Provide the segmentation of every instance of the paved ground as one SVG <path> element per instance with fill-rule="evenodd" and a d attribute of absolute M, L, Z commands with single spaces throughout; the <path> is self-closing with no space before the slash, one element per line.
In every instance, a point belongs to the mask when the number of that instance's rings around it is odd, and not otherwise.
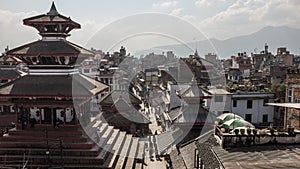
<path fill-rule="evenodd" d="M 154 157 L 152 161 L 148 156 L 145 160 L 146 165 L 144 165 L 144 168 L 147 169 L 166 169 L 166 162 L 163 158 L 159 158 L 162 160 L 158 160 L 155 158 Z"/>
<path fill-rule="evenodd" d="M 156 159 L 155 157 L 155 153 L 153 149 L 151 152 L 146 150 L 146 155 L 147 153 L 145 160 L 146 165 L 143 167 L 146 169 L 166 169 L 166 160 L 165 162 L 164 158 Z M 150 129 L 153 135 L 154 135 L 156 131 L 159 133 L 163 132 L 162 131 L 162 127 L 158 125 L 156 119 L 155 112 L 154 108 L 146 108 L 148 112 L 148 116 L 151 122 L 150 126 L 149 124 L 149 129 Z M 150 155 L 151 153 L 153 157 L 151 159 L 151 155 Z"/>
<path fill-rule="evenodd" d="M 162 131 L 162 127 L 157 124 L 155 113 L 154 108 L 149 107 L 151 108 L 147 109 L 149 115 L 147 116 L 150 118 L 151 124 L 149 126 L 150 131 L 151 129 L 152 134 L 155 134 L 155 130 L 156 131 L 159 133 L 163 132 Z"/>

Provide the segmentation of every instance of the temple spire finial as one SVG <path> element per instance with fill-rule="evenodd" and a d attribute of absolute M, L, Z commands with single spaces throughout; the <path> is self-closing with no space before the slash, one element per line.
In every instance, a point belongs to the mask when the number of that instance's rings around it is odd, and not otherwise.
<path fill-rule="evenodd" d="M 47 15 L 57 15 L 58 13 L 58 12 L 55 5 L 54 1 L 53 0 L 49 13 L 48 11 Z"/>
<path fill-rule="evenodd" d="M 199 55 L 197 50 L 196 48 L 194 56 L 195 58 L 199 58 Z"/>

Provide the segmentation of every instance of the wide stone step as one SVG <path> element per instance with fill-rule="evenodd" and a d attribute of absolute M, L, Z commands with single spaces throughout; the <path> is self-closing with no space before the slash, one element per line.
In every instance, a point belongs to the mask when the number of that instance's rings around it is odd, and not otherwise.
<path fill-rule="evenodd" d="M 92 127 L 96 128 L 101 125 L 102 121 L 98 120 L 96 120 L 94 124 L 93 123 Z"/>
<path fill-rule="evenodd" d="M 145 154 L 145 141 L 143 140 L 139 140 L 137 153 L 135 159 L 134 167 L 132 168 L 137 169 L 142 169 L 144 164 Z"/>
<path fill-rule="evenodd" d="M 100 120 L 94 120 L 94 121 L 87 125 L 88 126 L 83 126 L 82 128 L 84 129 L 86 133 L 93 132 L 89 130 L 94 130 L 95 129 L 99 126 L 101 126 L 102 121 Z M 96 122 L 98 125 L 97 127 L 92 127 L 95 126 Z"/>
<path fill-rule="evenodd" d="M 42 137 L 46 137 L 47 134 L 49 138 L 50 137 L 59 137 L 57 136 L 72 137 L 81 136 L 83 133 L 84 132 L 79 130 L 71 131 L 43 131 L 25 130 L 10 130 L 9 133 L 9 135 L 16 136 L 33 136 Z"/>
<path fill-rule="evenodd" d="M 79 124 L 70 124 L 62 125 L 64 124 L 59 125 L 59 128 L 54 128 L 54 126 L 50 124 L 46 125 L 48 124 L 37 124 L 32 128 L 30 128 L 28 124 L 27 127 L 25 127 L 24 131 L 45 131 L 47 128 L 47 131 L 77 131 L 82 129 L 82 126 Z M 22 128 L 21 124 L 15 124 L 17 125 L 17 129 L 19 130 L 23 129 Z"/>
<path fill-rule="evenodd" d="M 127 160 L 125 165 L 125 169 L 132 169 L 134 166 L 135 158 L 137 153 L 138 145 L 138 138 L 134 137 L 132 139 L 132 143 L 129 150 L 126 158 Z"/>
<path fill-rule="evenodd" d="M 106 160 L 108 156 L 111 152 L 114 145 L 115 144 L 120 133 L 118 129 L 114 129 L 112 134 L 109 138 L 105 145 L 102 148 L 102 150 L 99 155 L 98 158 Z"/>
<path fill-rule="evenodd" d="M 106 160 L 106 165 L 104 166 L 107 166 L 109 168 L 114 168 L 117 162 L 117 160 L 122 149 L 122 145 L 123 146 L 126 139 L 126 132 L 120 132 L 118 137 L 113 147 L 112 148 L 111 152 L 109 156 Z"/>
<path fill-rule="evenodd" d="M 96 131 L 98 135 L 103 135 L 106 130 L 107 129 L 109 125 L 106 123 L 101 123 L 103 124 L 99 127 L 98 126 L 98 130 L 96 127 L 97 130 Z"/>
<path fill-rule="evenodd" d="M 90 119 L 90 124 L 89 122 L 86 126 L 82 126 L 85 128 L 89 128 L 92 127 L 95 123 L 99 121 L 97 118 L 93 117 Z"/>
<path fill-rule="evenodd" d="M 57 145 L 53 145 L 49 146 L 49 151 L 54 155 L 60 155 L 62 154 L 64 156 L 92 156 L 97 157 L 100 152 L 101 152 L 101 148 L 100 147 L 95 145 L 92 149 L 65 149 L 63 144 L 62 147 L 58 144 Z M 45 155 L 45 153 L 47 149 L 41 148 L 0 148 L 0 155 L 6 155 L 4 154 L 11 155 L 21 155 L 25 153 L 23 152 L 29 153 L 32 155 Z"/>
<path fill-rule="evenodd" d="M 16 142 L 20 141 L 27 142 L 46 142 L 48 140 L 50 142 L 59 142 L 60 140 L 65 143 L 80 143 L 87 142 L 88 140 L 87 138 L 81 137 L 54 137 L 48 138 L 44 137 L 24 136 L 10 136 L 10 135 L 8 136 L 0 137 L 0 141 L 3 142 L 12 142 L 16 141 Z"/>
<path fill-rule="evenodd" d="M 13 141 L 6 141 L 8 142 L 1 141 L 0 143 L 0 147 L 3 148 L 39 148 L 44 148 L 46 149 L 48 147 L 46 142 L 31 142 Z M 65 149 L 90 149 L 94 147 L 95 143 L 91 141 L 87 142 L 81 143 L 63 143 L 64 150 Z M 59 141 L 54 142 L 52 141 L 50 142 L 49 140 L 48 145 L 58 145 L 59 143 Z"/>
<path fill-rule="evenodd" d="M 139 141 L 138 151 L 137 154 L 136 158 L 141 160 L 145 158 L 145 142 L 143 141 Z"/>
<path fill-rule="evenodd" d="M 122 168 L 124 164 L 126 159 L 125 159 L 127 155 L 130 148 L 130 147 L 132 140 L 132 135 L 126 135 L 126 139 L 123 146 L 118 159 L 117 162 L 115 169 L 122 169 Z"/>
<path fill-rule="evenodd" d="M 28 161 L 28 168 L 32 168 L 37 169 L 35 168 L 42 169 L 50 169 L 48 168 L 57 169 L 62 169 L 60 168 L 67 169 L 109 169 L 105 167 L 105 166 L 97 164 L 96 165 L 84 164 L 79 165 L 65 164 L 55 164 L 57 165 L 52 164 L 50 165 L 46 163 L 44 164 L 33 164 Z M 7 162 L 5 163 L 5 167 L 3 167 L 3 169 L 20 168 L 20 166 L 23 166 L 23 162 L 15 163 L 17 162 Z M 0 163 L 1 165 L 1 161 Z"/>
<path fill-rule="evenodd" d="M 109 138 L 113 133 L 114 129 L 113 131 L 113 126 L 108 126 L 103 134 L 98 134 L 98 140 L 97 145 L 101 147 L 104 147 Z"/>
<path fill-rule="evenodd" d="M 97 134 L 100 135 L 98 134 L 102 135 L 106 130 L 108 126 L 108 124 L 106 123 L 101 122 L 103 121 L 98 121 L 97 125 L 94 125 L 98 127 L 93 127 L 93 126 L 89 128 L 85 128 L 85 134 L 90 137 L 94 140 L 96 139 Z"/>
<path fill-rule="evenodd" d="M 52 164 L 54 165 L 63 164 L 83 165 L 81 164 L 97 165 L 95 164 L 101 165 L 102 161 L 99 159 L 98 159 L 95 157 L 69 156 L 52 155 L 48 156 L 47 154 L 43 155 L 32 155 L 28 156 L 27 154 L 23 155 L 0 155 L 0 161 L 3 162 L 9 163 L 10 162 L 14 162 L 16 163 L 24 161 L 24 157 L 25 159 L 29 159 L 31 163 L 38 164 Z"/>

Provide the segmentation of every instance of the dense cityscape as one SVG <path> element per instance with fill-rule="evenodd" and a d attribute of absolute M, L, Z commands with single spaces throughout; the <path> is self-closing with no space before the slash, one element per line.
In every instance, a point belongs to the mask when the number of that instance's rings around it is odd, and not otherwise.
<path fill-rule="evenodd" d="M 153 52 L 140 56 L 132 56 L 125 46 L 120 46 L 118 51 L 109 52 L 94 48 L 87 49 L 67 40 L 72 30 L 81 28 L 80 24 L 59 12 L 53 1 L 48 12 L 24 18 L 23 25 L 36 29 L 41 39 L 12 48 L 7 46 L 0 57 L 0 128 L 2 132 L 0 136 L 0 168 L 6 169 L 19 168 L 83 168 L 90 169 L 95 168 L 116 169 L 139 168 L 143 169 L 162 168 L 178 169 L 185 168 L 225 169 L 246 168 L 298 168 L 300 155 L 300 55 L 289 51 L 289 46 L 276 46 L 277 51 L 271 51 L 267 41 L 252 53 L 238 51 L 231 56 L 221 58 L 212 51 L 203 56 L 199 54 L 201 46 L 195 48 L 189 56 L 179 56 L 172 50 L 159 53 Z"/>

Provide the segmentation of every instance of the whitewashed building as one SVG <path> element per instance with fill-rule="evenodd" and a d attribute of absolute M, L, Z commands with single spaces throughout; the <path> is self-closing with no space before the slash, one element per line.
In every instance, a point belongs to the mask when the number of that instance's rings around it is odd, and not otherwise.
<path fill-rule="evenodd" d="M 213 112 L 218 115 L 224 112 L 231 112 L 231 93 L 223 89 L 212 88 L 207 91 L 203 91 L 205 97 L 206 96 L 211 96 L 211 98 L 206 100 L 205 105 L 209 110 L 211 112 Z"/>
<path fill-rule="evenodd" d="M 247 92 L 246 92 L 244 93 L 232 93 L 232 112 L 242 117 L 246 120 L 254 124 L 262 124 L 269 125 L 273 123 L 274 119 L 274 108 L 273 106 L 269 106 L 266 104 L 270 102 L 273 103 L 274 101 L 274 94 L 272 93 Z"/>
<path fill-rule="evenodd" d="M 91 59 L 85 59 L 82 64 L 80 68 L 79 68 L 81 73 L 85 75 L 95 79 L 98 73 L 98 61 L 96 60 L 94 60 L 90 58 Z"/>

